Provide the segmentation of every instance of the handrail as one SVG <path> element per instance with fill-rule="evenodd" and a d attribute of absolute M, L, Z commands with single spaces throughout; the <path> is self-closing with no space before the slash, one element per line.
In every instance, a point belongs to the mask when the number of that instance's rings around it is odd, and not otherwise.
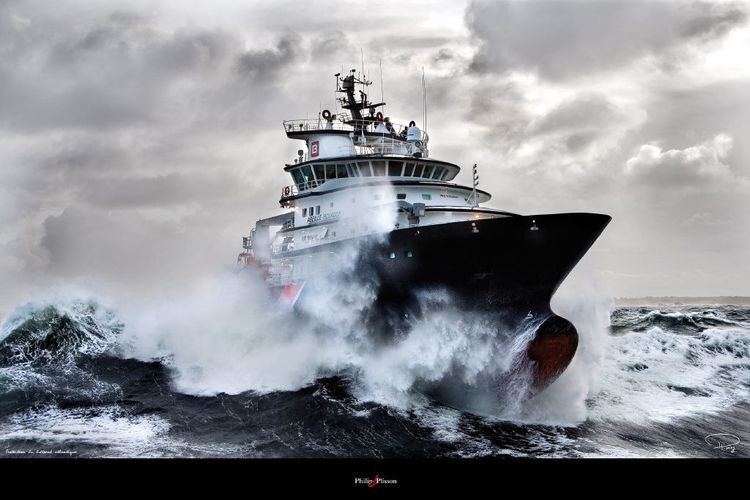
<path fill-rule="evenodd" d="M 379 133 L 385 138 L 393 138 L 400 137 L 406 141 L 407 132 L 409 127 L 405 125 L 389 122 L 382 122 L 365 120 L 351 120 L 346 116 L 329 121 L 321 118 L 305 119 L 295 119 L 283 121 L 283 126 L 286 133 L 301 132 L 329 131 L 331 130 L 353 132 L 356 130 L 363 130 L 370 134 L 375 133 Z M 374 130 L 381 125 L 388 126 L 387 123 L 390 123 L 392 128 L 390 132 L 383 132 Z M 420 138 L 424 143 L 428 139 L 426 131 L 421 131 Z"/>
<path fill-rule="evenodd" d="M 312 189 L 321 185 L 325 183 L 325 180 L 310 180 L 300 184 L 293 184 L 282 187 L 281 192 L 281 197 L 284 198 L 295 196 L 301 191 L 306 191 Z"/>
<path fill-rule="evenodd" d="M 405 142 L 388 137 L 384 137 L 382 142 L 378 144 L 355 144 L 356 156 L 363 156 L 383 154 L 386 155 L 397 155 L 410 157 L 417 151 L 421 152 L 424 158 L 428 156 L 428 150 L 426 146 L 426 141 L 419 144 L 412 142 Z M 342 147 L 338 149 L 344 156 L 348 149 L 347 147 Z"/>

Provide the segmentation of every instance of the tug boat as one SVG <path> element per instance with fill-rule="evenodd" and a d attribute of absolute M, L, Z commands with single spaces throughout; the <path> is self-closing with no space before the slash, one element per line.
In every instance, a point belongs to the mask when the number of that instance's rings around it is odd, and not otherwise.
<path fill-rule="evenodd" d="M 370 83 L 361 72 L 354 70 L 336 76 L 337 105 L 333 112 L 325 109 L 314 118 L 283 121 L 286 137 L 305 142 L 297 157 L 283 168 L 294 182 L 282 188 L 279 203 L 284 213 L 257 221 L 248 236 L 243 237 L 243 250 L 237 259 L 240 266 L 258 269 L 280 302 L 296 309 L 315 292 L 310 283 L 324 262 L 337 262 L 354 244 L 357 248 L 355 264 L 348 266 L 346 279 L 375 287 L 374 301 L 363 313 L 363 322 L 375 335 L 397 337 L 407 332 L 412 320 L 420 316 L 420 292 L 438 289 L 447 291 L 455 305 L 465 311 L 496 313 L 518 321 L 536 320 L 534 335 L 525 348 L 525 365 L 531 372 L 535 391 L 545 388 L 565 370 L 577 350 L 578 334 L 573 324 L 550 311 L 551 296 L 612 219 L 607 215 L 591 213 L 566 213 L 522 215 L 484 206 L 492 196 L 479 188 L 475 164 L 471 187 L 452 182 L 461 170 L 458 165 L 429 156 L 429 135 L 412 120 L 406 125 L 394 123 L 383 113 L 385 102 L 371 103 L 366 92 Z"/>

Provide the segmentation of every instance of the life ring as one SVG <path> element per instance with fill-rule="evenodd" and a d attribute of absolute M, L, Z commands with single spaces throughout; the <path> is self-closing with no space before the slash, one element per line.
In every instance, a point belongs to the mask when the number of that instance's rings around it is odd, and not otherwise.
<path fill-rule="evenodd" d="M 291 192 L 291 190 L 290 186 L 285 186 L 283 192 L 284 196 L 289 196 Z"/>
<path fill-rule="evenodd" d="M 384 118 L 384 116 L 382 112 L 377 112 L 376 117 L 377 121 L 382 122 Z"/>
<path fill-rule="evenodd" d="M 321 114 L 324 119 L 329 120 L 331 119 L 332 115 L 330 111 L 326 109 L 327 110 L 323 110 Z"/>

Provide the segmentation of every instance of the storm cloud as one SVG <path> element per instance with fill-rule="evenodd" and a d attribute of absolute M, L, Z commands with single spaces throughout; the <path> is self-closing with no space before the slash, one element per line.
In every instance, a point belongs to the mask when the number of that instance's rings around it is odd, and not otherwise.
<path fill-rule="evenodd" d="M 466 18 L 470 28 L 482 43 L 472 61 L 472 68 L 478 71 L 532 70 L 547 78 L 555 79 L 574 78 L 590 78 L 593 73 L 611 70 L 645 57 L 655 58 L 661 63 L 684 55 L 691 48 L 716 40 L 736 27 L 746 24 L 748 16 L 747 5 L 738 3 L 679 2 L 654 2 L 625 0 L 568 2 L 547 0 L 543 1 L 475 2 L 469 10 Z"/>
<path fill-rule="evenodd" d="M 422 116 L 421 67 L 426 70 L 431 155 L 466 166 L 479 162 L 481 186 L 495 195 L 490 205 L 523 213 L 582 210 L 611 213 L 615 220 L 581 266 L 612 295 L 750 294 L 748 177 L 750 173 L 749 30 L 747 5 L 735 2 L 446 2 L 440 9 L 423 2 L 385 4 L 362 26 L 356 3 L 339 2 L 242 4 L 187 2 L 88 2 L 81 0 L 56 3 L 10 0 L 0 6 L 0 312 L 46 288 L 80 282 L 108 290 L 145 296 L 199 284 L 234 263 L 240 240 L 257 218 L 278 214 L 278 193 L 290 180 L 282 169 L 300 147 L 281 130 L 281 120 L 315 116 L 321 108 L 334 108 L 333 73 L 365 63 L 375 97 L 380 97 L 379 69 L 382 63 L 387 113 L 398 123 Z M 464 171 L 457 181 L 469 182 Z"/>

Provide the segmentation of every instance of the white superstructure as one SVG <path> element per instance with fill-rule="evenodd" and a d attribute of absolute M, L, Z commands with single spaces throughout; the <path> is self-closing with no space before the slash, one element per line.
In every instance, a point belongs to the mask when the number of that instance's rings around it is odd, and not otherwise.
<path fill-rule="evenodd" d="M 238 258 L 244 265 L 259 265 L 264 268 L 270 281 L 285 284 L 299 274 L 304 256 L 325 245 L 368 235 L 412 227 L 508 216 L 505 212 L 480 207 L 491 195 L 476 188 L 476 175 L 473 187 L 462 186 L 451 182 L 461 170 L 457 165 L 429 158 L 429 136 L 412 121 L 407 125 L 394 124 L 378 110 L 384 103 L 370 104 L 364 91 L 370 82 L 356 77 L 354 69 L 347 77 L 336 75 L 338 91 L 346 96 L 339 99 L 344 112 L 336 114 L 324 109 L 316 119 L 290 120 L 283 123 L 287 137 L 304 141 L 305 149 L 298 150 L 298 157 L 284 167 L 294 183 L 281 188 L 280 205 L 288 212 L 258 221 L 248 237 L 243 238 L 244 251 Z M 356 85 L 361 85 L 360 100 L 354 97 Z"/>

